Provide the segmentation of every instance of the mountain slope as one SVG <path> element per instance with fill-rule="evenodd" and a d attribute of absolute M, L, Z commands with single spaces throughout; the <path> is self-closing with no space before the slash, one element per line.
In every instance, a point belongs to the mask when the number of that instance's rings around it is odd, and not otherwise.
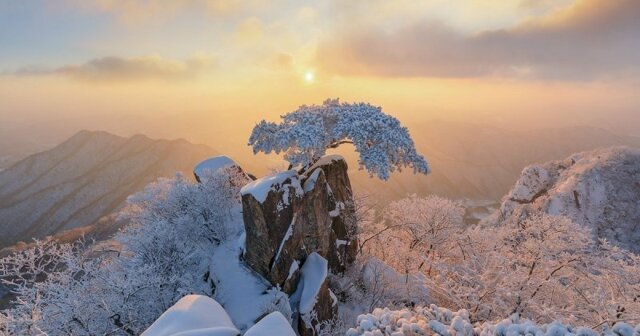
<path fill-rule="evenodd" d="M 125 138 L 102 132 L 81 131 L 53 149 L 33 155 L 0 172 L 0 247 L 5 247 L 19 241 L 29 241 L 33 237 L 41 238 L 65 230 L 93 224 L 102 217 L 121 207 L 128 196 L 142 189 L 147 184 L 162 176 L 172 176 L 178 171 L 190 172 L 193 166 L 202 159 L 215 154 L 215 150 L 203 145 L 195 145 L 183 140 L 154 140 L 141 135 Z"/>

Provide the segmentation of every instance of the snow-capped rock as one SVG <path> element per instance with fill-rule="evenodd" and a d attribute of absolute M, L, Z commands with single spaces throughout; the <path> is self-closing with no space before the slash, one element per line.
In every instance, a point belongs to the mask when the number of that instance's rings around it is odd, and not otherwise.
<path fill-rule="evenodd" d="M 169 336 L 179 334 L 177 333 L 192 332 L 201 329 L 207 329 L 206 335 L 239 335 L 240 333 L 235 327 L 229 316 L 221 305 L 213 299 L 206 296 L 198 295 L 188 295 L 182 298 L 161 315 L 142 335 L 145 336 Z"/>
<path fill-rule="evenodd" d="M 234 325 L 224 308 L 212 298 L 201 295 L 186 295 L 166 311 L 144 332 L 141 336 L 240 336 L 241 332 Z M 244 333 L 245 336 L 260 336 L 267 335 L 292 336 L 296 335 L 288 320 L 278 311 L 271 313 L 264 317 Z"/>
<path fill-rule="evenodd" d="M 337 312 L 337 308 L 333 303 L 332 294 L 328 286 L 327 276 L 328 274 L 328 264 L 327 260 L 313 251 L 306 259 L 301 269 L 301 275 L 296 292 L 292 293 L 291 300 L 292 304 L 297 305 L 299 317 L 298 322 L 298 330 L 301 335 L 315 335 L 315 328 L 321 322 L 331 319 Z"/>
<path fill-rule="evenodd" d="M 202 182 L 204 177 L 208 174 L 213 174 L 219 170 L 224 168 L 233 167 L 240 167 L 232 159 L 226 156 L 216 156 L 203 161 L 199 163 L 194 167 L 193 171 L 195 179 L 199 182 Z"/>
<path fill-rule="evenodd" d="M 526 218 L 539 214 L 564 215 L 578 223 L 591 228 L 596 237 L 604 238 L 621 247 L 640 253 L 640 208 L 637 203 L 640 198 L 640 150 L 626 147 L 612 147 L 573 155 L 564 160 L 526 167 L 515 186 L 505 198 L 497 214 L 497 221 L 502 222 L 509 221 L 518 222 Z"/>
<path fill-rule="evenodd" d="M 279 312 L 273 312 L 263 318 L 246 332 L 243 336 L 263 336 L 267 335 L 290 336 L 297 336 L 286 318 Z"/>
<path fill-rule="evenodd" d="M 311 252 L 315 252 L 327 259 L 331 271 L 341 273 L 355 258 L 357 243 L 352 234 L 354 211 L 352 193 L 347 173 L 347 163 L 340 157 L 333 156 L 316 163 L 305 175 L 298 175 L 296 171 L 290 170 L 256 180 L 242 188 L 243 215 L 246 234 L 246 244 L 245 259 L 249 265 L 273 284 L 281 286 L 286 292 L 291 293 L 295 288 L 297 273 L 291 272 L 292 264 L 303 261 Z"/>

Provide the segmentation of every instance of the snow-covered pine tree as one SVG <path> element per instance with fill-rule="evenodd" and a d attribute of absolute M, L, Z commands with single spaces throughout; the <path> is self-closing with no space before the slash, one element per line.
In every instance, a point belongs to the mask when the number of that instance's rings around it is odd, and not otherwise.
<path fill-rule="evenodd" d="M 321 105 L 301 106 L 295 111 L 282 116 L 282 123 L 270 122 L 263 120 L 255 126 L 249 140 L 249 145 L 253 147 L 254 152 L 277 153 L 284 152 L 284 158 L 294 167 L 307 168 L 326 154 L 326 149 L 335 148 L 343 144 L 353 144 L 359 155 L 359 167 L 367 170 L 370 174 L 384 180 L 388 179 L 391 172 L 408 167 L 413 169 L 415 173 L 429 173 L 428 163 L 417 151 L 406 127 L 402 126 L 396 118 L 382 112 L 381 108 L 365 103 L 340 103 L 338 99 L 328 99 Z"/>

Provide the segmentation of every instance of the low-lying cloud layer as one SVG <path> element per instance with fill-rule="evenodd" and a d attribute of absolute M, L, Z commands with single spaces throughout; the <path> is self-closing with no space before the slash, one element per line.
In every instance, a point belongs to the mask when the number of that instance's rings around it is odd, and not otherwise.
<path fill-rule="evenodd" d="M 632 76 L 640 74 L 640 0 L 579 0 L 574 5 L 548 16 L 525 22 L 515 27 L 508 29 L 485 31 L 470 35 L 462 33 L 442 23 L 424 20 L 407 23 L 390 31 L 371 26 L 361 27 L 348 32 L 334 33 L 321 42 L 318 49 L 317 60 L 327 70 L 334 73 L 349 75 L 412 76 L 437 77 L 472 77 L 495 76 L 576 80 Z"/>
<path fill-rule="evenodd" d="M 184 61 L 173 60 L 154 56 L 123 58 L 123 57 L 110 56 L 90 60 L 82 64 L 62 66 L 54 69 L 47 69 L 39 67 L 27 67 L 11 73 L 12 75 L 25 76 L 58 75 L 74 79 L 99 82 L 108 81 L 161 80 L 171 80 L 192 78 L 205 71 L 212 69 L 215 65 L 215 58 L 211 56 L 202 56 L 190 58 Z"/>

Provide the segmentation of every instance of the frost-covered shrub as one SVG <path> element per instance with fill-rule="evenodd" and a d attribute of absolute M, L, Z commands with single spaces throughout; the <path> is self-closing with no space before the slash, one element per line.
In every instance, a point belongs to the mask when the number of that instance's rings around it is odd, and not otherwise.
<path fill-rule="evenodd" d="M 640 334 L 640 323 L 635 327 L 623 322 L 615 322 L 611 331 L 605 325 L 599 332 L 588 327 L 576 327 L 556 322 L 545 324 L 538 324 L 532 321 L 521 318 L 516 314 L 506 319 L 496 322 L 479 322 L 473 323 L 470 319 L 470 313 L 464 309 L 454 312 L 431 304 L 429 307 L 419 306 L 412 309 L 391 310 L 387 308 L 382 309 L 378 308 L 371 313 L 358 316 L 355 326 L 346 331 L 347 336 L 369 335 L 392 336 L 416 336 L 420 335 L 463 336 L 515 336 L 519 335 L 544 336 L 634 336 Z"/>
<path fill-rule="evenodd" d="M 87 250 L 83 244 L 63 245 L 39 242 L 31 249 L 0 259 L 0 279 L 17 295 L 14 307 L 0 312 L 0 335 L 94 335 L 98 334 L 133 335 L 139 334 L 182 296 L 189 294 L 213 295 L 214 285 L 210 259 L 213 250 L 221 241 L 238 235 L 241 231 L 239 188 L 244 180 L 235 169 L 226 169 L 209 176 L 204 183 L 190 183 L 179 175 L 174 179 L 163 179 L 149 186 L 141 193 L 131 197 L 127 208 L 121 212 L 121 218 L 132 223 L 115 236 L 116 247 L 106 250 L 100 245 Z"/>
<path fill-rule="evenodd" d="M 417 153 L 413 142 L 406 128 L 395 118 L 382 112 L 381 108 L 365 103 L 350 104 L 328 99 L 321 105 L 302 106 L 297 110 L 282 116 L 282 123 L 262 121 L 254 127 L 249 142 L 255 152 L 274 153 L 284 152 L 284 158 L 294 166 L 308 167 L 323 156 L 328 148 L 335 148 L 342 144 L 351 143 L 360 155 L 359 165 L 371 174 L 386 180 L 391 172 L 407 167 L 411 168 L 417 173 L 428 173 L 429 169 L 426 160 Z"/>
<path fill-rule="evenodd" d="M 463 223 L 464 209 L 457 203 L 448 199 L 432 195 L 424 197 L 412 196 L 392 202 L 384 209 L 383 221 L 362 225 L 360 240 L 365 253 L 380 259 L 400 272 L 406 274 L 421 271 L 429 272 L 435 259 L 448 257 L 457 246 L 464 231 Z"/>
<path fill-rule="evenodd" d="M 640 257 L 628 251 L 612 246 L 605 241 L 594 241 L 589 230 L 564 217 L 546 215 L 529 219 L 517 225 L 509 224 L 467 228 L 462 225 L 461 209 L 453 202 L 435 197 L 422 198 L 413 196 L 393 203 L 384 210 L 379 218 L 364 215 L 359 217 L 360 237 L 363 257 L 376 257 L 410 280 L 418 272 L 422 273 L 431 300 L 416 303 L 435 302 L 443 305 L 467 308 L 474 321 L 489 321 L 516 313 L 535 321 L 550 321 L 559 320 L 574 324 L 587 324 L 619 320 L 640 321 Z M 378 304 L 372 308 L 386 305 Z"/>

